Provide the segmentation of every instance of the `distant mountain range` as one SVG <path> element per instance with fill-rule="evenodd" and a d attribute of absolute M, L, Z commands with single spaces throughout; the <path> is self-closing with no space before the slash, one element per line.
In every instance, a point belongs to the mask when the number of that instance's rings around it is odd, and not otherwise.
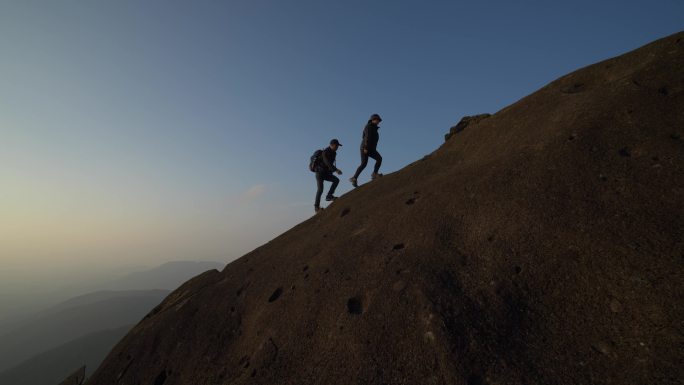
<path fill-rule="evenodd" d="M 167 263 L 152 269 L 135 273 L 103 283 L 98 290 L 69 299 L 50 308 L 0 326 L 0 385 L 59 383 L 66 375 L 86 363 L 89 372 L 95 369 L 104 356 L 118 340 L 126 332 L 175 288 L 190 278 L 208 270 L 224 268 L 222 263 L 210 262 L 179 261 Z M 23 382 L 17 382 L 20 377 Z"/>
<path fill-rule="evenodd" d="M 220 270 L 226 265 L 218 262 L 194 261 L 175 261 L 166 263 L 152 269 L 129 274 L 121 278 L 113 280 L 109 282 L 103 283 L 102 288 L 114 290 L 145 290 L 158 289 L 173 290 L 192 277 L 208 270 L 215 269 Z"/>
<path fill-rule="evenodd" d="M 88 373 L 92 372 L 104 358 L 109 351 L 130 329 L 134 325 L 126 325 L 115 329 L 102 331 L 89 334 L 38 355 L 0 374 L 0 384 L 7 385 L 55 385 L 75 369 L 74 365 L 85 365 Z"/>
<path fill-rule="evenodd" d="M 95 301 L 70 307 L 60 304 L 53 309 L 24 322 L 9 333 L 0 336 L 0 371 L 9 368 L 39 353 L 94 332 L 115 328 L 136 323 L 168 294 L 169 290 L 150 290 L 152 291 L 116 292 L 105 292 L 88 296 Z M 83 299 L 67 301 L 77 302 Z M 94 300 L 102 296 L 102 300 Z"/>

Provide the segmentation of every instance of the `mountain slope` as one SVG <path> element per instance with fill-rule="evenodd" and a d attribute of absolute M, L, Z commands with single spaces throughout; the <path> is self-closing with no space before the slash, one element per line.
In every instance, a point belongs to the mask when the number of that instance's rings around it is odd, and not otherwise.
<path fill-rule="evenodd" d="M 490 117 L 469 125 L 428 157 L 345 195 L 325 211 L 225 267 L 222 272 L 207 272 L 182 285 L 141 321 L 116 347 L 87 383 L 92 384 L 461 384 L 677 384 L 684 375 L 682 345 L 684 236 L 684 33 L 675 34 L 624 55 L 582 69 L 561 78 Z"/>
<path fill-rule="evenodd" d="M 52 385 L 57 384 L 76 368 L 80 366 L 85 365 L 88 372 L 94 370 L 106 356 L 114 345 L 134 326 L 128 325 L 116 329 L 100 331 L 79 338 L 31 358 L 12 368 L 0 373 L 0 385 Z"/>

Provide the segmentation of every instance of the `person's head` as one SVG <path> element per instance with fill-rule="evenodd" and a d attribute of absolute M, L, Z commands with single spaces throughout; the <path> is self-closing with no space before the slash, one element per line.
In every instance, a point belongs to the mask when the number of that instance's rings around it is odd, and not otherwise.
<path fill-rule="evenodd" d="M 369 120 L 369 121 L 376 125 L 380 123 L 382 121 L 381 117 L 377 114 L 372 114 Z"/>
<path fill-rule="evenodd" d="M 337 152 L 338 148 L 342 146 L 339 141 L 338 139 L 332 139 L 330 142 L 330 148 Z"/>

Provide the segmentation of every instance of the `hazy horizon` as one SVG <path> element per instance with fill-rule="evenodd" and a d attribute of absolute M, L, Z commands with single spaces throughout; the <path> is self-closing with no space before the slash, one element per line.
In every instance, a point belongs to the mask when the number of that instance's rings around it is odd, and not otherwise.
<path fill-rule="evenodd" d="M 176 260 L 172 261 L 166 261 L 158 265 L 115 265 L 108 267 L 101 266 L 68 271 L 35 273 L 26 272 L 26 276 L 22 278 L 5 276 L 0 278 L 0 325 L 4 321 L 8 321 L 16 317 L 22 317 L 40 311 L 69 299 L 93 292 L 113 290 L 142 290 L 134 287 L 128 288 L 117 287 L 117 280 L 128 277 L 133 274 L 146 272 L 172 262 L 196 262 L 226 264 L 226 261 L 212 260 L 184 261 Z"/>

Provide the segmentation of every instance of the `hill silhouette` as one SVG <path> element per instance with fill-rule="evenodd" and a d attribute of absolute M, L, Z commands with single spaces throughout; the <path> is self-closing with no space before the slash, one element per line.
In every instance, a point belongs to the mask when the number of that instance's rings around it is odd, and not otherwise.
<path fill-rule="evenodd" d="M 222 262 L 200 261 L 181 261 L 168 262 L 158 266 L 128 273 L 121 276 L 119 272 L 111 271 L 87 277 L 87 282 L 80 282 L 77 278 L 73 284 L 60 287 L 52 287 L 49 293 L 42 293 L 39 289 L 33 294 L 26 294 L 14 287 L 4 292 L 0 287 L 0 336 L 8 333 L 25 323 L 42 316 L 47 312 L 53 312 L 55 303 L 69 299 L 86 302 L 98 298 L 98 294 L 106 295 L 108 291 L 155 290 L 173 290 L 192 277 L 211 269 L 220 269 L 226 265 Z M 16 312 L 14 309 L 23 307 L 32 311 Z M 13 306 L 7 306 L 7 302 L 15 303 Z M 66 306 L 70 303 L 66 302 L 62 305 Z M 0 367 L 4 366 L 0 360 Z"/>
<path fill-rule="evenodd" d="M 118 328 L 135 323 L 153 307 L 157 305 L 170 291 L 164 290 L 146 290 L 144 291 L 103 291 L 74 298 L 45 311 L 25 321 L 19 326 L 0 336 L 0 372 L 13 367 L 38 354 L 57 347 L 70 341 L 95 332 Z M 34 367 L 35 371 L 43 368 Z M 77 367 L 69 367 L 69 371 Z"/>
<path fill-rule="evenodd" d="M 86 369 L 85 374 L 91 373 L 101 362 L 117 342 L 134 326 L 127 325 L 113 330 L 104 330 L 89 334 L 76 339 L 37 355 L 10 369 L 0 372 L 0 385 L 53 385 L 57 384 L 76 368 L 80 365 L 84 365 Z"/>
<path fill-rule="evenodd" d="M 676 384 L 684 377 L 683 329 L 684 255 L 684 33 L 678 33 L 616 58 L 597 63 L 563 77 L 489 117 L 468 124 L 430 156 L 346 194 L 324 211 L 230 264 L 222 272 L 209 271 L 185 283 L 153 310 L 115 347 L 87 384 L 468 384 Z"/>

